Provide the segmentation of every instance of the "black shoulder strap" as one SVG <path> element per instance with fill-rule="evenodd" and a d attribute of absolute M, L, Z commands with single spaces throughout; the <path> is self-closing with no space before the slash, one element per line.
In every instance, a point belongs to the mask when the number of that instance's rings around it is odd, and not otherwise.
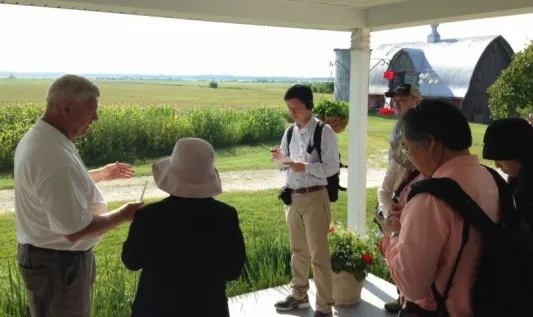
<path fill-rule="evenodd" d="M 396 190 L 394 191 L 393 196 L 393 200 L 397 200 L 400 194 L 409 183 L 417 177 L 420 173 L 418 170 L 411 170 L 409 176 L 409 177 L 403 179 L 402 181 Z"/>
<path fill-rule="evenodd" d="M 320 162 L 324 162 L 322 161 L 321 150 L 321 141 L 322 133 L 324 126 L 324 122 L 320 121 L 318 121 L 318 123 L 314 131 L 313 140 L 313 146 L 316 150 L 319 157 Z"/>
<path fill-rule="evenodd" d="M 292 125 L 288 128 L 287 133 L 286 139 L 287 147 L 287 156 L 290 157 L 290 143 L 291 141 L 294 128 L 294 125 Z"/>
<path fill-rule="evenodd" d="M 429 178 L 417 183 L 413 185 L 409 194 L 409 200 L 417 194 L 423 192 L 428 193 L 438 198 L 447 203 L 450 207 L 461 215 L 464 219 L 470 223 L 480 231 L 484 233 L 488 233 L 493 229 L 495 225 L 492 221 L 474 201 L 462 189 L 454 180 L 447 178 Z"/>

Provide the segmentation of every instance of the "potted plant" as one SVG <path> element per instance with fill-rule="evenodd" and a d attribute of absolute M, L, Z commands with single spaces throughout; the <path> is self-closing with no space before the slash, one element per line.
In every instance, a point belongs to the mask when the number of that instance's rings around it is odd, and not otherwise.
<path fill-rule="evenodd" d="M 349 115 L 349 106 L 347 102 L 342 101 L 338 101 L 324 98 L 314 107 L 313 112 L 318 119 L 326 123 L 331 126 L 333 130 L 337 133 L 343 132 L 348 123 Z"/>
<path fill-rule="evenodd" d="M 349 231 L 342 225 L 330 226 L 330 232 L 328 236 L 333 274 L 333 295 L 336 305 L 343 306 L 358 304 L 361 298 L 361 293 L 366 277 L 374 263 L 375 256 L 372 251 L 371 242 L 364 238 L 356 235 Z"/>

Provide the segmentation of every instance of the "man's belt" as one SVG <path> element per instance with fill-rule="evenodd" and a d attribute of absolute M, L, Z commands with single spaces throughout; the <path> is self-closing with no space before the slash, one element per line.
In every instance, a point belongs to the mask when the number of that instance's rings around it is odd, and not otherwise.
<path fill-rule="evenodd" d="M 34 246 L 30 244 L 22 244 L 22 246 L 26 246 L 30 251 L 34 251 L 43 253 L 47 254 L 60 255 L 72 255 L 70 256 L 78 255 L 82 255 L 92 250 L 92 248 L 89 249 L 84 251 L 82 250 L 78 251 L 64 250 L 59 250 L 43 248 Z"/>
<path fill-rule="evenodd" d="M 317 191 L 324 189 L 324 186 L 310 186 L 312 187 L 308 187 L 296 189 L 292 189 L 293 193 L 301 194 L 314 192 Z"/>

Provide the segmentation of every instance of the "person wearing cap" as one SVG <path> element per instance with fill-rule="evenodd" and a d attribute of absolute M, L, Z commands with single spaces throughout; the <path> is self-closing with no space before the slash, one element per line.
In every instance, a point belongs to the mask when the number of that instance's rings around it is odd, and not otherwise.
<path fill-rule="evenodd" d="M 74 144 L 74 140 L 87 134 L 92 123 L 98 119 L 97 109 L 100 92 L 97 86 L 86 78 L 75 75 L 64 75 L 55 80 L 49 88 L 46 99 L 46 108 L 44 114 L 18 143 L 14 158 L 14 169 L 16 232 L 18 244 L 17 257 L 20 272 L 27 290 L 31 317 L 61 316 L 91 317 L 91 294 L 96 272 L 96 264 L 93 249 L 103 238 L 103 234 L 132 219 L 136 211 L 143 205 L 139 202 L 132 202 L 110 212 L 104 197 L 96 183 L 116 179 L 131 178 L 135 172 L 132 166 L 117 162 L 92 171 L 87 169 Z"/>
<path fill-rule="evenodd" d="M 281 140 L 281 149 L 274 149 L 272 153 L 272 159 L 290 158 L 291 162 L 286 169 L 286 187 L 292 201 L 287 204 L 285 209 L 289 232 L 291 250 L 292 254 L 291 263 L 292 280 L 290 284 L 292 292 L 286 298 L 275 303 L 275 308 L 279 311 L 287 311 L 306 308 L 310 307 L 308 295 L 309 285 L 309 274 L 310 264 L 313 263 L 314 280 L 317 288 L 315 317 L 331 316 L 334 302 L 332 292 L 332 271 L 329 251 L 328 236 L 331 219 L 330 201 L 327 189 L 327 176 L 337 173 L 340 167 L 337 137 L 330 125 L 324 124 L 322 132 L 321 150 L 322 162 L 313 146 L 313 134 L 320 121 L 312 115 L 313 103 L 313 96 L 312 91 L 308 86 L 296 85 L 288 89 L 284 98 L 289 110 L 290 115 L 295 122 L 290 145 L 287 147 L 287 129 Z"/>
<path fill-rule="evenodd" d="M 389 152 L 389 163 L 383 181 L 377 191 L 378 203 L 378 208 L 384 217 L 395 217 L 399 219 L 404 205 L 406 204 L 411 185 L 425 178 L 420 174 L 410 161 L 408 157 L 401 151 L 401 140 L 398 135 L 399 120 L 393 130 Z M 385 93 L 385 96 L 392 98 L 396 114 L 401 119 L 405 113 L 416 105 L 422 100 L 419 89 L 415 86 L 410 84 L 401 84 L 395 90 Z M 403 300 L 401 294 L 396 300 L 386 303 L 384 307 L 387 311 L 395 313 L 401 310 Z M 389 237 L 384 235 L 380 244 L 386 244 Z"/>
<path fill-rule="evenodd" d="M 391 144 L 389 148 L 389 165 L 386 172 L 384 180 L 378 190 L 378 201 L 379 207 L 385 217 L 392 215 L 399 217 L 402 205 L 405 203 L 405 199 L 401 199 L 401 203 L 393 201 L 394 192 L 399 188 L 403 190 L 395 194 L 397 198 L 406 197 L 411 184 L 421 179 L 418 172 L 409 159 L 401 149 L 401 140 L 398 135 L 399 124 L 399 120 L 394 127 L 391 139 Z M 393 91 L 387 92 L 385 96 L 393 98 L 396 113 L 400 120 L 405 113 L 419 103 L 422 99 L 418 88 L 410 84 L 401 84 Z M 406 186 L 401 186 L 404 180 L 408 180 Z"/>
<path fill-rule="evenodd" d="M 489 160 L 494 160 L 496 167 L 500 169 L 509 176 L 508 183 L 513 192 L 517 209 L 532 229 L 533 227 L 533 128 L 526 119 L 518 118 L 506 118 L 493 121 L 486 129 L 483 141 L 483 158 Z"/>
<path fill-rule="evenodd" d="M 222 193 L 221 180 L 214 166 L 215 151 L 209 142 L 198 138 L 183 138 L 177 142 L 170 157 L 164 158 L 154 162 L 152 169 L 153 177 L 158 188 L 170 195 L 157 202 L 147 205 L 137 212 L 130 226 L 127 238 L 123 245 L 121 258 L 126 268 L 133 271 L 142 270 L 132 309 L 132 317 L 171 316 L 197 316 L 229 317 L 229 312 L 226 294 L 226 282 L 238 279 L 242 272 L 245 262 L 245 246 L 237 212 L 235 208 L 214 198 Z"/>
<path fill-rule="evenodd" d="M 419 89 L 417 86 L 410 84 L 401 84 L 394 89 L 395 90 L 385 92 L 385 96 L 392 99 L 394 109 L 399 119 L 410 109 L 419 103 L 422 99 L 422 97 Z M 392 143 L 399 138 L 397 138 L 399 128 L 398 125 L 399 122 L 394 126 L 390 141 Z M 388 153 L 389 157 L 389 162 L 391 161 L 393 154 L 394 150 L 391 146 Z"/>

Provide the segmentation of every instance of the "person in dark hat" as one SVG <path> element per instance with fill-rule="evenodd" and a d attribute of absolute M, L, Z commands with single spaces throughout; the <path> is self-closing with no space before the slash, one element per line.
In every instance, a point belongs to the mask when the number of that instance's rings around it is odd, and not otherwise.
<path fill-rule="evenodd" d="M 518 211 L 523 215 L 525 221 L 533 228 L 533 128 L 526 119 L 519 118 L 507 118 L 496 120 L 487 127 L 484 137 L 483 158 L 490 160 L 494 160 L 496 167 L 500 169 L 509 176 L 508 183 L 513 192 Z"/>

